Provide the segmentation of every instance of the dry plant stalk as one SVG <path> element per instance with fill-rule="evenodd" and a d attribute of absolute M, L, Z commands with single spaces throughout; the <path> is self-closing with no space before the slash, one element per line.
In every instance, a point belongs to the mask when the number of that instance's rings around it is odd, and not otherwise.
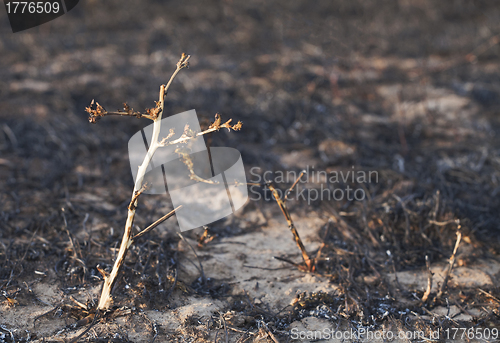
<path fill-rule="evenodd" d="M 159 95 L 159 99 L 156 104 L 155 108 L 147 109 L 145 113 L 136 112 L 124 103 L 124 111 L 110 112 L 106 111 L 100 104 L 92 100 L 91 105 L 85 109 L 90 114 L 89 121 L 94 124 L 101 117 L 108 115 L 134 116 L 138 118 L 147 118 L 153 120 L 153 130 L 151 143 L 144 159 L 138 170 L 131 201 L 128 207 L 128 213 L 123 236 L 119 250 L 112 270 L 109 276 L 103 269 L 97 268 L 104 278 L 104 282 L 99 302 L 97 308 L 97 312 L 103 312 L 110 309 L 112 302 L 111 293 L 116 282 L 121 268 L 124 263 L 128 250 L 135 240 L 142 236 L 153 229 L 167 219 L 171 217 L 180 206 L 156 221 L 148 227 L 137 234 L 133 235 L 132 228 L 138 203 L 138 197 L 147 189 L 147 185 L 142 183 L 148 166 L 156 150 L 160 147 L 177 144 L 187 143 L 191 140 L 208 133 L 217 131 L 221 128 L 226 128 L 229 130 L 239 130 L 242 124 L 239 122 L 231 127 L 230 120 L 222 124 L 221 116 L 217 114 L 214 122 L 207 130 L 200 132 L 193 132 L 187 125 L 180 138 L 170 141 L 169 140 L 174 134 L 172 128 L 166 137 L 159 140 L 161 121 L 164 109 L 164 103 L 168 90 L 179 71 L 189 66 L 188 61 L 190 56 L 183 53 L 176 66 L 176 69 L 166 85 L 161 85 Z M 189 170 L 191 178 L 203 182 L 204 180 L 196 176 L 190 166 L 190 161 L 189 156 L 180 153 L 181 149 L 178 153 L 182 156 Z"/>
<path fill-rule="evenodd" d="M 268 183 L 267 186 L 272 192 L 275 199 L 282 212 L 293 235 L 296 243 L 301 252 L 301 254 L 308 272 L 313 272 L 315 268 L 315 260 L 310 258 L 295 227 L 290 214 L 286 206 L 286 201 L 288 198 L 288 196 L 299 181 L 302 177 L 306 171 L 302 171 L 292 186 L 287 192 L 282 200 L 279 193 L 271 183 Z"/>
<path fill-rule="evenodd" d="M 431 292 L 432 286 L 432 282 L 433 274 L 430 268 L 430 264 L 429 259 L 427 254 L 425 257 L 425 259 L 428 275 L 428 279 L 426 291 L 425 291 L 421 300 L 425 303 L 425 301 L 426 303 Z"/>
<path fill-rule="evenodd" d="M 271 182 L 265 182 L 264 184 L 256 183 L 240 183 L 236 182 L 235 186 L 245 185 L 251 186 L 268 187 L 271 191 L 275 200 L 280 208 L 293 235 L 295 241 L 301 253 L 305 266 L 297 264 L 286 259 L 275 257 L 275 258 L 286 262 L 298 267 L 299 270 L 303 271 L 314 272 L 316 268 L 316 262 L 320 257 L 324 244 L 318 250 L 316 258 L 311 258 L 307 252 L 303 243 L 293 222 L 290 214 L 286 206 L 286 202 L 290 194 L 302 177 L 307 172 L 303 170 L 290 188 L 288 189 L 283 198 L 282 199 L 279 193 Z M 207 232 L 205 232 L 203 237 L 206 237 Z"/>
<path fill-rule="evenodd" d="M 462 235 L 461 230 L 460 232 L 461 226 L 462 225 L 458 224 L 457 233 L 456 231 L 457 237 L 457 238 L 452 255 L 451 255 L 448 266 L 445 276 L 444 280 L 440 288 L 436 298 L 437 299 L 441 298 L 447 286 L 448 281 L 455 262 L 455 257 L 461 241 Z"/>

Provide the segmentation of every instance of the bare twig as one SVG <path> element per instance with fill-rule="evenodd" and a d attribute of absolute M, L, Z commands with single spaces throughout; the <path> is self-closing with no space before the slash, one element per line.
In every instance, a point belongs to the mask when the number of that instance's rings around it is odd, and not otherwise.
<path fill-rule="evenodd" d="M 128 210 L 131 210 L 136 208 L 135 205 L 139 196 L 146 190 L 147 190 L 148 186 L 147 183 L 144 183 L 141 188 L 137 191 L 135 193 L 132 198 L 130 203 L 128 207 Z"/>
<path fill-rule="evenodd" d="M 496 35 L 490 38 L 488 41 L 482 44 L 477 47 L 470 53 L 465 56 L 465 58 L 468 62 L 472 63 L 477 61 L 477 57 L 482 54 L 496 45 L 500 43 L 500 35 Z"/>
<path fill-rule="evenodd" d="M 221 116 L 217 113 L 215 116 L 215 120 L 208 129 L 200 132 L 195 132 L 190 129 L 188 125 L 185 126 L 183 134 L 178 139 L 171 141 L 167 141 L 175 134 L 172 128 L 168 135 L 159 142 L 159 146 L 163 147 L 176 144 L 186 144 L 190 142 L 190 140 L 195 139 L 201 136 L 217 131 L 221 128 L 226 128 L 230 131 L 232 130 L 237 131 L 241 129 L 242 123 L 240 122 L 232 126 L 230 125 L 231 119 L 221 125 Z M 189 147 L 178 147 L 175 151 L 181 158 L 183 162 L 187 167 L 189 171 L 189 176 L 191 180 L 211 184 L 216 184 L 217 182 L 210 180 L 203 179 L 194 172 L 194 165 L 190 156 L 191 151 L 190 151 Z"/>
<path fill-rule="evenodd" d="M 242 122 L 239 120 L 237 124 L 230 126 L 232 119 L 229 120 L 223 124 L 221 124 L 221 116 L 217 113 L 215 116 L 215 123 L 211 124 L 209 128 L 203 131 L 195 132 L 186 127 L 182 135 L 177 139 L 170 141 L 167 140 L 173 136 L 170 134 L 165 138 L 160 141 L 158 145 L 162 147 L 173 145 L 177 144 L 186 143 L 190 140 L 209 133 L 213 132 L 218 131 L 222 128 L 227 128 L 229 132 L 232 130 L 236 131 L 240 130 L 242 126 Z"/>
<path fill-rule="evenodd" d="M 462 234 L 460 230 L 460 224 L 458 227 L 457 234 L 457 238 L 453 252 L 450 258 L 448 268 L 446 272 L 445 278 L 443 282 L 437 295 L 437 299 L 441 297 L 447 285 L 448 280 L 454 265 L 456 253 L 460 244 Z"/>
<path fill-rule="evenodd" d="M 101 295 L 97 309 L 99 311 L 104 311 L 109 309 L 112 302 L 111 293 L 122 265 L 123 265 L 127 252 L 134 240 L 132 229 L 133 224 L 138 201 L 138 197 L 144 190 L 143 180 L 148 166 L 154 154 L 158 147 L 158 139 L 160 132 L 162 115 L 164 108 L 164 102 L 167 91 L 178 72 L 182 69 L 188 67 L 189 55 L 182 54 L 181 58 L 177 64 L 177 67 L 166 86 L 161 84 L 157 106 L 158 110 L 155 113 L 153 128 L 152 142 L 142 163 L 139 168 L 132 194 L 132 200 L 128 208 L 128 215 L 122 240 L 119 251 L 112 270 L 108 277 L 103 270 L 99 270 L 104 278 L 104 283 Z M 143 233 L 150 231 L 148 227 Z M 139 233 L 139 236 L 135 236 L 136 239 L 143 234 Z M 167 218 L 171 216 L 169 213 Z"/>
<path fill-rule="evenodd" d="M 176 211 L 180 209 L 183 206 L 181 205 L 176 208 L 153 223 L 145 229 L 143 230 L 139 233 L 134 236 L 133 235 L 132 241 L 135 242 L 136 240 L 155 228 L 163 222 L 175 214 Z"/>
<path fill-rule="evenodd" d="M 441 222 L 433 220 L 429 220 L 429 223 L 438 226 L 445 226 L 451 224 L 457 224 L 458 222 L 458 220 L 456 219 L 454 220 L 450 220 L 443 222 Z"/>
<path fill-rule="evenodd" d="M 499 299 L 492 295 L 490 293 L 483 290 L 479 288 L 478 289 L 479 291 L 489 297 L 496 301 L 499 305 L 500 303 L 500 299 Z"/>
<path fill-rule="evenodd" d="M 177 139 L 170 141 L 174 134 L 174 130 L 170 129 L 168 135 L 159 141 L 162 117 L 165 106 L 165 98 L 176 75 L 184 68 L 188 68 L 190 56 L 183 53 L 176 66 L 175 70 L 166 85 L 160 85 L 159 98 L 154 108 L 147 109 L 145 113 L 136 112 L 125 103 L 123 111 L 111 112 L 106 111 L 103 106 L 93 100 L 86 110 L 90 115 L 89 121 L 94 123 L 101 117 L 108 115 L 134 116 L 138 118 L 147 118 L 153 120 L 153 131 L 150 145 L 142 163 L 138 170 L 130 203 L 128 207 L 128 213 L 123 236 L 113 267 L 109 275 L 102 269 L 97 267 L 104 279 L 104 283 L 100 299 L 97 308 L 97 312 L 103 312 L 109 310 L 112 302 L 111 294 L 121 268 L 124 262 L 128 249 L 138 239 L 172 216 L 179 207 L 164 216 L 134 236 L 132 230 L 139 197 L 148 187 L 143 182 L 148 167 L 157 149 L 165 146 L 186 143 L 202 135 L 225 128 L 229 130 L 240 130 L 242 122 L 230 126 L 231 119 L 223 123 L 220 115 L 216 114 L 214 123 L 212 123 L 206 131 L 194 132 L 186 125 L 183 134 Z M 187 152 L 180 147 L 175 151 L 182 157 L 189 170 L 191 179 L 202 182 L 209 182 L 194 174 L 193 164 Z"/>
<path fill-rule="evenodd" d="M 266 182 L 265 184 L 255 183 L 243 183 L 235 181 L 235 186 L 245 185 L 246 186 L 257 186 L 262 187 L 267 186 L 272 193 L 275 200 L 282 211 L 283 214 L 294 237 L 294 239 L 301 252 L 304 262 L 309 272 L 314 272 L 315 266 L 315 259 L 310 257 L 305 248 L 292 220 L 291 216 L 285 204 L 288 196 L 306 172 L 307 171 L 303 170 L 290 188 L 289 188 L 282 199 L 280 195 L 271 182 Z M 300 269 L 301 266 L 292 262 L 287 260 L 280 257 L 275 257 L 275 258 L 286 262 L 298 267 Z M 240 125 L 240 122 L 237 124 Z"/>
<path fill-rule="evenodd" d="M 129 116 L 133 116 L 139 118 L 145 118 L 153 120 L 158 116 L 159 111 L 159 107 L 157 102 L 155 109 L 147 109 L 146 113 L 136 112 L 125 103 L 123 104 L 124 108 L 115 112 L 109 112 L 102 106 L 96 101 L 92 100 L 90 106 L 85 109 L 87 113 L 89 113 L 89 123 L 95 123 L 102 117 L 110 115 Z"/>
<path fill-rule="evenodd" d="M 307 267 L 307 271 L 314 271 L 315 264 L 313 259 L 311 259 L 307 252 L 297 231 L 295 227 L 290 214 L 286 206 L 285 201 L 281 199 L 279 193 L 270 182 L 267 186 L 272 192 L 275 199 L 283 214 L 294 237 L 294 239 L 301 252 L 304 261 Z M 299 179 L 302 175 L 302 172 L 299 177 Z M 294 185 L 298 182 L 296 181 Z"/>
<path fill-rule="evenodd" d="M 225 343 L 229 343 L 229 339 L 228 332 L 225 319 L 224 318 L 222 314 L 220 314 L 220 321 L 222 322 L 224 330 L 224 335 Z"/>
<path fill-rule="evenodd" d="M 92 314 L 76 323 L 75 327 L 80 327 L 85 325 L 90 324 L 85 330 L 75 337 L 68 342 L 71 343 L 75 343 L 92 329 L 92 327 L 98 323 L 99 322 L 101 313 L 97 311 L 96 315 Z"/>
<path fill-rule="evenodd" d="M 429 259 L 427 254 L 425 257 L 426 265 L 428 273 L 428 279 L 427 288 L 422 298 L 422 302 L 426 302 L 431 292 L 432 285 L 432 281 L 433 273 L 431 272 Z"/>
<path fill-rule="evenodd" d="M 302 170 L 298 177 L 292 186 L 288 189 L 286 193 L 283 201 L 285 202 L 289 199 L 288 198 L 289 195 L 300 180 L 302 177 L 306 172 L 306 170 Z"/>
<path fill-rule="evenodd" d="M 188 63 L 190 56 L 183 53 L 177 65 L 177 67 L 166 86 L 162 85 L 162 88 L 160 92 L 160 98 L 158 102 L 155 102 L 155 107 L 146 110 L 146 113 L 136 112 L 125 103 L 123 104 L 124 108 L 115 112 L 109 112 L 96 101 L 92 100 L 90 106 L 85 109 L 88 114 L 89 112 L 89 122 L 94 123 L 102 117 L 109 115 L 132 116 L 139 118 L 147 118 L 156 121 L 160 118 L 164 108 L 164 99 L 173 80 L 177 74 L 181 69 L 190 67 Z"/>
<path fill-rule="evenodd" d="M 275 343 L 280 343 L 273 333 L 270 331 L 266 323 L 263 323 L 263 327 L 266 332 L 267 332 L 267 336 Z"/>
<path fill-rule="evenodd" d="M 191 151 L 190 150 L 183 147 L 179 147 L 174 151 L 179 155 L 180 155 L 183 162 L 185 164 L 189 171 L 189 175 L 190 179 L 196 181 L 205 183 L 210 184 L 217 184 L 218 182 L 216 181 L 204 179 L 196 174 L 194 171 L 194 164 L 190 156 Z"/>

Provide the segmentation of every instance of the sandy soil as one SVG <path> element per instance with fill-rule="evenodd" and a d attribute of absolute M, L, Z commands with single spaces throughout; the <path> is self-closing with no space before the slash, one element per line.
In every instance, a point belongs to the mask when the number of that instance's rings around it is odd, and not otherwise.
<path fill-rule="evenodd" d="M 253 305 L 275 313 L 294 305 L 302 292 L 315 293 L 322 292 L 335 294 L 338 287 L 327 278 L 317 275 L 305 274 L 273 257 L 279 255 L 285 255 L 295 260 L 300 259 L 295 243 L 280 217 L 268 221 L 261 231 L 222 239 L 201 249 L 192 250 L 198 243 L 193 240 L 180 241 L 181 263 L 183 267 L 179 278 L 188 284 L 200 277 L 199 261 L 203 261 L 203 270 L 206 275 L 212 275 L 232 286 L 229 294 L 223 299 L 184 295 L 182 290 L 177 291 L 172 302 L 176 304 L 172 310 L 162 311 L 147 309 L 131 313 L 125 312 L 124 316 L 96 326 L 93 330 L 95 337 L 101 332 L 114 332 L 136 343 L 156 336 L 159 341 L 165 341 L 174 337 L 198 337 L 197 341 L 213 341 L 218 332 L 214 330 L 207 330 L 207 323 L 221 315 L 232 330 L 229 337 L 235 341 L 244 337 L 245 326 L 256 321 L 254 317 L 228 308 L 228 304 L 237 303 L 242 293 Z M 31 288 L 37 299 L 31 303 L 11 307 L 5 303 L 1 309 L 4 328 L 24 337 L 35 334 L 56 341 L 74 337 L 77 330 L 64 330 L 74 321 L 60 318 L 53 313 L 41 319 L 34 326 L 34 319 L 55 307 L 65 297 L 56 284 L 47 283 L 48 277 L 35 282 Z M 304 342 L 315 341 L 307 339 L 308 335 L 316 335 L 328 342 L 357 341 L 351 334 L 352 327 L 334 316 L 329 317 L 316 309 L 303 313 L 302 318 L 291 322 L 286 330 L 276 330 Z M 457 267 L 453 270 L 450 286 L 457 288 L 489 288 L 500 273 L 500 262 L 496 260 L 479 260 L 470 265 Z M 421 267 L 411 271 L 404 271 L 386 275 L 392 285 L 414 291 L 425 291 L 427 285 L 427 271 Z M 449 317 L 456 321 L 469 322 L 482 315 L 482 309 L 469 309 L 465 312 L 453 304 L 449 307 L 437 306 L 421 318 L 431 320 L 433 316 Z M 304 243 L 312 250 L 319 244 L 314 228 L 323 224 L 316 216 L 296 218 L 296 224 L 303 234 Z M 366 328 L 366 332 L 358 331 L 359 342 L 370 342 L 376 333 L 392 332 L 396 338 L 394 342 L 407 341 L 396 337 L 402 332 L 408 334 L 413 331 L 389 325 L 378 328 Z M 444 262 L 432 265 L 431 270 L 434 274 L 433 294 L 443 281 L 448 264 Z M 100 285 L 78 290 L 74 297 L 83 303 L 99 295 Z M 250 336 L 254 341 L 267 336 L 266 331 L 259 331 Z M 341 339 L 335 336 L 336 330 L 347 335 Z M 433 332 L 425 332 L 424 337 L 429 337 Z M 245 217 L 252 218 L 252 213 L 246 213 Z M 373 276 L 368 275 L 364 277 L 369 281 Z M 466 250 L 468 245 L 461 247 Z"/>

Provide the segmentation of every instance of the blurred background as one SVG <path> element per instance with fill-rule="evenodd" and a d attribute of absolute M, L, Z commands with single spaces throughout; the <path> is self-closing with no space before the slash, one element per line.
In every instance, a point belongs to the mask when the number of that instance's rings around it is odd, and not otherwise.
<path fill-rule="evenodd" d="M 182 52 L 191 54 L 190 68 L 181 72 L 170 89 L 166 104 L 167 115 L 194 109 L 207 124 L 217 112 L 225 119 L 244 122 L 241 132 L 221 132 L 210 137 L 212 146 L 231 146 L 241 151 L 246 168 L 258 167 L 262 170 L 300 170 L 310 165 L 322 170 L 377 170 L 380 182 L 366 186 L 369 197 L 366 203 L 337 202 L 327 205 L 355 216 L 344 219 L 384 255 L 389 246 L 402 254 L 396 261 L 397 268 L 412 265 L 424 266 L 423 254 L 407 255 L 427 247 L 434 258 L 449 258 L 456 238 L 454 220 L 460 218 L 465 234 L 476 248 L 468 258 L 498 253 L 500 170 L 500 3 L 486 0 L 415 0 L 257 1 L 226 0 L 216 1 L 100 1 L 87 0 L 57 20 L 13 35 L 3 8 L 0 12 L 0 240 L 1 281 L 10 284 L 33 232 L 53 243 L 61 240 L 54 228 L 63 226 L 61 208 L 65 208 L 70 232 L 82 223 L 87 212 L 116 229 L 109 237 L 103 234 L 105 245 L 112 245 L 120 236 L 133 183 L 128 160 L 127 142 L 133 134 L 151 122 L 134 118 L 107 117 L 92 126 L 84 109 L 94 99 L 110 111 L 122 108 L 124 102 L 139 112 L 154 106 L 160 85 L 167 82 Z M 150 222 L 170 208 L 168 197 L 144 199 L 145 210 L 136 218 L 139 225 Z M 55 243 L 40 250 L 57 265 L 63 253 Z M 321 207 L 325 204 L 303 205 L 295 203 L 297 214 Z M 424 222 L 424 218 L 451 223 L 437 227 Z M 239 233 L 238 229 L 227 231 L 214 225 L 220 236 Z M 369 218 L 382 218 L 380 223 Z"/>
<path fill-rule="evenodd" d="M 109 110 L 120 109 L 124 101 L 137 110 L 153 107 L 160 85 L 167 81 L 181 52 L 191 53 L 191 68 L 178 76 L 167 98 L 167 115 L 193 109 L 202 117 L 212 120 L 217 111 L 225 118 L 244 121 L 242 132 L 214 135 L 212 144 L 231 146 L 242 150 L 245 164 L 269 170 L 299 170 L 308 164 L 323 169 L 355 166 L 382 172 L 381 183 L 389 183 L 396 178 L 410 179 L 431 193 L 439 189 L 461 214 L 474 220 L 477 229 L 496 229 L 499 185 L 499 53 L 500 5 L 490 1 L 457 0 L 442 2 L 420 0 L 277 2 L 227 0 L 203 2 L 146 1 L 139 3 L 131 1 L 83 1 L 65 16 L 33 29 L 12 35 L 5 14 L 0 22 L 0 120 L 0 176 L 3 213 L 15 213 L 26 200 L 35 205 L 36 215 L 53 209 L 53 202 L 75 191 L 102 192 L 111 203 L 127 202 L 132 181 L 127 159 L 127 141 L 136 131 L 150 123 L 143 120 L 109 117 L 95 125 L 89 125 L 84 109 L 94 98 Z"/>

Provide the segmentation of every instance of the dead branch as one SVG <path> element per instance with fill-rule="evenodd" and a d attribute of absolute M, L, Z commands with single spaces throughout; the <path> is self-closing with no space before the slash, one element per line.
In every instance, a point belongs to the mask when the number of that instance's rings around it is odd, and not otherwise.
<path fill-rule="evenodd" d="M 175 151 L 181 158 L 183 162 L 186 166 L 188 168 L 189 174 L 190 179 L 195 181 L 202 182 L 209 184 L 217 184 L 218 182 L 216 181 L 204 179 L 196 174 L 194 171 L 194 165 L 190 156 L 190 150 L 183 147 L 178 147 Z"/>
<path fill-rule="evenodd" d="M 301 252 L 305 265 L 306 263 L 307 270 L 311 272 L 314 271 L 315 265 L 314 260 L 310 258 L 295 227 L 290 214 L 287 208 L 284 200 L 282 200 L 278 192 L 270 182 L 267 186 L 272 192 L 275 199 L 283 214 L 294 237 L 294 239 Z M 299 179 L 303 174 L 301 173 Z M 296 181 L 294 185 L 298 182 Z"/>
<path fill-rule="evenodd" d="M 465 56 L 465 58 L 468 62 L 472 63 L 477 62 L 477 60 L 478 56 L 484 53 L 495 46 L 500 43 L 500 35 L 497 34 L 489 39 L 488 41 L 482 44 L 477 47 L 471 52 Z"/>
<path fill-rule="evenodd" d="M 135 242 L 136 240 L 155 228 L 169 218 L 174 215 L 176 211 L 180 209 L 183 206 L 181 205 L 176 208 L 153 223 L 145 229 L 143 230 L 139 233 L 134 236 L 133 235 L 132 241 Z"/>
<path fill-rule="evenodd" d="M 183 133 L 178 139 L 172 141 L 168 141 L 174 134 L 174 130 L 170 128 L 169 134 L 158 143 L 158 147 L 163 147 L 178 144 L 187 144 L 192 140 L 204 135 L 217 131 L 221 128 L 226 128 L 230 131 L 232 130 L 237 131 L 241 129 L 242 125 L 240 121 L 236 124 L 232 126 L 230 125 L 231 119 L 221 125 L 221 116 L 217 113 L 215 116 L 215 121 L 210 125 L 208 129 L 200 132 L 195 132 L 189 128 L 189 124 L 185 126 Z M 175 151 L 181 158 L 183 162 L 188 168 L 190 180 L 211 184 L 218 184 L 214 181 L 205 179 L 197 175 L 194 171 L 194 165 L 190 156 L 191 151 L 190 151 L 189 147 L 178 147 Z"/>
<path fill-rule="evenodd" d="M 422 302 L 426 302 L 431 292 L 432 285 L 432 281 L 433 273 L 431 272 L 429 259 L 427 254 L 425 257 L 426 265 L 428 273 L 428 279 L 427 288 L 422 298 Z"/>
<path fill-rule="evenodd" d="M 295 187 L 302 177 L 306 172 L 306 170 L 302 170 L 298 177 L 294 183 L 286 193 L 284 198 L 284 202 L 286 202 L 288 200 L 288 196 L 292 191 Z"/>
<path fill-rule="evenodd" d="M 137 238 L 150 231 L 159 224 L 153 225 L 137 235 L 133 237 L 132 229 L 139 196 L 144 190 L 143 180 L 148 166 L 158 146 L 158 137 L 160 132 L 162 115 L 164 108 L 164 102 L 167 91 L 178 72 L 184 68 L 188 67 L 188 61 L 190 56 L 183 53 L 178 63 L 176 69 L 172 75 L 167 85 L 161 85 L 157 105 L 158 110 L 155 110 L 152 142 L 142 163 L 139 168 L 132 194 L 132 199 L 128 209 L 128 214 L 122 241 L 112 270 L 108 277 L 103 270 L 99 270 L 104 278 L 104 283 L 98 306 L 96 311 L 105 311 L 109 309 L 112 302 L 111 293 L 116 282 L 119 272 L 124 261 L 129 248 L 134 241 L 134 237 Z M 159 220 L 161 222 L 170 217 L 173 213 L 171 212 Z M 102 110 L 98 107 L 98 112 Z"/>
<path fill-rule="evenodd" d="M 450 258 L 448 268 L 446 272 L 445 278 L 443 282 L 437 295 L 438 300 L 442 295 L 447 285 L 448 280 L 454 265 L 455 260 L 455 256 L 461 241 L 462 234 L 460 230 L 461 226 L 459 224 L 457 232 L 457 238 L 453 252 Z"/>
<path fill-rule="evenodd" d="M 156 150 L 160 147 L 177 144 L 187 143 L 192 139 L 225 128 L 236 131 L 241 129 L 242 123 L 231 125 L 231 119 L 223 123 L 220 115 L 216 114 L 214 123 L 211 124 L 207 130 L 199 132 L 193 132 L 187 124 L 180 138 L 170 141 L 174 134 L 174 130 L 170 129 L 167 136 L 159 141 L 165 98 L 174 79 L 180 70 L 188 68 L 190 56 L 183 53 L 177 64 L 175 70 L 166 85 L 160 85 L 159 100 L 155 102 L 155 107 L 143 113 L 136 112 L 125 103 L 123 111 L 109 112 L 97 102 L 93 100 L 86 111 L 90 115 L 89 121 L 94 124 L 99 118 L 109 115 L 134 116 L 138 118 L 147 118 L 153 120 L 153 130 L 151 143 L 137 174 L 131 199 L 128 209 L 128 214 L 122 241 L 111 272 L 108 276 L 105 271 L 98 267 L 98 270 L 104 278 L 104 282 L 97 310 L 100 313 L 109 310 L 112 302 L 111 294 L 121 267 L 124 263 L 127 252 L 131 245 L 138 239 L 172 216 L 179 207 L 164 216 L 134 236 L 132 230 L 139 197 L 148 187 L 143 182 L 147 169 Z M 186 148 L 177 148 L 175 152 L 179 154 L 188 168 L 191 180 L 212 183 L 199 177 L 194 172 L 193 163 Z"/>
<path fill-rule="evenodd" d="M 148 187 L 147 183 L 143 183 L 145 184 L 137 191 L 135 193 L 131 200 L 131 201 L 128 207 L 128 210 L 132 210 L 133 208 L 135 211 L 135 204 L 138 198 Z"/>
<path fill-rule="evenodd" d="M 164 99 L 173 80 L 179 71 L 184 68 L 188 68 L 190 55 L 183 53 L 176 66 L 177 67 L 166 86 L 162 85 L 162 91 L 160 93 L 160 100 L 155 103 L 155 108 L 146 109 L 145 113 L 135 111 L 125 103 L 123 104 L 124 108 L 115 112 L 109 112 L 96 101 L 92 100 L 90 106 L 84 108 L 89 115 L 89 123 L 96 123 L 100 118 L 108 115 L 131 116 L 138 118 L 146 118 L 155 121 L 160 117 L 164 108 Z"/>
<path fill-rule="evenodd" d="M 307 171 L 303 170 L 293 184 L 287 191 L 282 199 L 279 194 L 275 187 L 269 181 L 265 184 L 255 183 L 242 183 L 235 181 L 235 186 L 245 185 L 246 186 L 258 186 L 262 187 L 267 186 L 273 194 L 273 196 L 281 210 L 294 237 L 294 239 L 301 252 L 302 257 L 307 268 L 307 271 L 314 272 L 315 268 L 315 259 L 310 257 L 306 250 L 304 245 L 295 227 L 290 214 L 286 206 L 287 197 L 298 183 L 302 177 Z M 301 266 L 290 261 L 279 257 L 274 258 L 284 261 L 293 265 L 300 269 Z M 318 252 L 318 258 L 321 253 L 321 248 Z M 237 124 L 241 126 L 239 121 Z"/>
<path fill-rule="evenodd" d="M 109 112 L 102 106 L 96 101 L 92 100 L 90 106 L 84 108 L 89 115 L 89 123 L 95 123 L 102 117 L 110 115 L 128 116 L 132 116 L 138 118 L 145 118 L 153 120 L 157 117 L 160 111 L 160 108 L 157 101 L 155 108 L 147 109 L 145 113 L 138 112 L 129 107 L 127 103 L 123 103 L 123 110 L 118 110 L 114 112 Z"/>
<path fill-rule="evenodd" d="M 212 132 L 218 131 L 222 128 L 227 128 L 230 132 L 232 130 L 236 131 L 240 130 L 242 126 L 242 122 L 239 120 L 237 124 L 230 126 L 232 119 L 229 120 L 223 124 L 221 124 L 221 116 L 217 113 L 215 116 L 215 122 L 210 125 L 208 129 L 200 132 L 195 132 L 191 130 L 186 126 L 182 135 L 177 139 L 170 141 L 167 140 L 172 137 L 172 130 L 169 135 L 161 140 L 158 145 L 161 147 L 183 143 L 187 143 L 188 141 Z"/>

